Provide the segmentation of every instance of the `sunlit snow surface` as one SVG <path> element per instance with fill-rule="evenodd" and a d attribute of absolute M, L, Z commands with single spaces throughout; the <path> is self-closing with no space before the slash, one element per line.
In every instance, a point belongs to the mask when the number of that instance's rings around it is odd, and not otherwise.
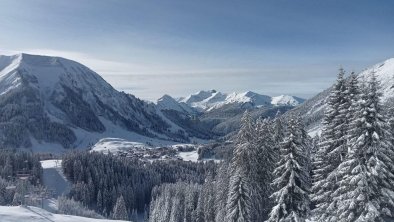
<path fill-rule="evenodd" d="M 263 95 L 250 91 L 238 93 L 234 92 L 229 94 L 218 92 L 214 90 L 209 91 L 200 91 L 194 94 L 188 96 L 184 98 L 180 98 L 178 101 L 186 104 L 198 110 L 203 111 L 203 110 L 208 111 L 216 109 L 224 106 L 230 104 L 237 104 L 252 103 L 256 107 L 275 105 L 289 105 L 294 106 L 298 105 L 304 101 L 303 99 L 291 96 L 286 95 L 282 95 L 274 97 Z"/>
<path fill-rule="evenodd" d="M 62 160 L 60 159 L 55 159 L 53 160 L 46 160 L 40 161 L 41 163 L 41 165 L 43 169 L 54 168 L 61 168 L 61 166 Z"/>
<path fill-rule="evenodd" d="M 145 144 L 144 143 L 127 141 L 127 140 L 119 138 L 106 138 L 102 139 L 92 147 L 91 151 L 100 152 L 107 154 L 110 152 L 111 153 L 115 153 L 123 151 L 127 151 L 134 148 L 138 149 L 142 148 L 140 149 L 152 148 L 152 147 Z"/>
<path fill-rule="evenodd" d="M 196 162 L 198 161 L 198 155 L 197 151 L 193 151 L 189 152 L 181 152 L 177 155 L 180 157 L 185 161 L 189 161 Z"/>
<path fill-rule="evenodd" d="M 3 222 L 101 222 L 112 221 L 107 219 L 95 219 L 83 217 L 66 215 L 58 214 L 54 214 L 40 208 L 28 206 L 27 207 L 17 206 L 0 206 L 0 221 Z"/>

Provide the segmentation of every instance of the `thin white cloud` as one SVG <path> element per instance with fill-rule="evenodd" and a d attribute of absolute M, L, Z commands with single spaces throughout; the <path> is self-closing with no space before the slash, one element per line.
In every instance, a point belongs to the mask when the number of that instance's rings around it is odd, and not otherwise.
<path fill-rule="evenodd" d="M 108 60 L 97 58 L 91 55 L 84 53 L 70 51 L 66 51 L 49 49 L 26 49 L 10 50 L 6 50 L 0 49 L 0 54 L 7 55 L 11 55 L 19 53 L 23 53 L 39 55 L 54 56 L 61 57 L 76 61 L 87 66 L 88 67 L 94 70 L 98 73 L 102 75 L 114 75 L 121 74 L 140 73 L 147 70 L 145 67 L 139 65 Z"/>

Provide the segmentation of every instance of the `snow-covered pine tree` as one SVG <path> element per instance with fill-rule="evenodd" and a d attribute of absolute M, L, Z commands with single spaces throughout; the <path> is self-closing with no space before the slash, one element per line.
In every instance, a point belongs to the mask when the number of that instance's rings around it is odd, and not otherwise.
<path fill-rule="evenodd" d="M 251 155 L 250 160 L 251 169 L 249 175 L 252 199 L 252 211 L 250 215 L 252 221 L 265 221 L 272 207 L 272 204 L 269 197 L 272 193 L 272 189 L 271 184 L 273 180 L 273 173 L 279 158 L 279 148 L 278 146 L 279 142 L 274 141 L 275 136 L 272 125 L 273 122 L 267 119 L 258 119 L 256 123 L 256 137 L 253 142 L 252 151 L 253 149 L 253 155 Z"/>
<path fill-rule="evenodd" d="M 229 191 L 227 203 L 227 220 L 225 221 L 232 222 L 245 222 L 249 221 L 250 205 L 251 200 L 250 197 L 250 190 L 248 182 L 245 173 L 242 169 L 236 169 L 230 179 Z"/>
<path fill-rule="evenodd" d="M 274 172 L 275 176 L 273 183 L 275 190 L 271 197 L 275 204 L 271 211 L 268 221 L 271 222 L 293 222 L 291 221 L 303 222 L 308 215 L 310 202 L 309 197 L 310 183 L 309 172 L 307 172 L 307 165 L 308 160 L 305 148 L 306 148 L 307 144 L 303 144 L 304 138 L 302 138 L 302 126 L 293 118 L 289 120 L 288 129 L 288 134 L 289 134 L 281 144 L 281 150 L 280 160 Z"/>
<path fill-rule="evenodd" d="M 306 157 L 304 160 L 306 162 L 302 163 L 305 166 L 308 173 L 308 180 L 309 178 L 308 185 L 310 189 L 312 185 L 312 178 L 311 178 L 313 166 L 311 160 L 312 146 L 313 148 L 312 140 L 305 129 L 305 126 L 302 118 L 298 116 L 299 117 L 295 117 L 296 125 L 298 126 L 298 130 L 299 136 L 301 140 L 301 145 L 302 143 L 304 153 Z"/>
<path fill-rule="evenodd" d="M 280 116 L 280 111 L 277 112 L 272 125 L 273 125 L 273 134 L 274 142 L 278 143 L 278 144 L 282 142 L 284 138 L 285 134 L 285 130 L 281 119 Z"/>
<path fill-rule="evenodd" d="M 314 213 L 319 220 L 326 221 L 326 217 L 335 210 L 335 206 L 332 203 L 332 193 L 337 189 L 336 182 L 336 169 L 343 160 L 347 151 L 346 147 L 347 137 L 347 122 L 346 118 L 349 107 L 349 102 L 347 102 L 346 91 L 346 82 L 344 78 L 345 71 L 341 68 L 338 75 L 336 83 L 335 83 L 328 99 L 324 119 L 322 123 L 323 127 L 320 143 L 314 159 L 313 168 L 313 192 L 312 199 L 315 205 Z"/>
<path fill-rule="evenodd" d="M 385 217 L 391 217 L 391 212 L 394 208 L 393 183 L 393 148 L 389 140 L 391 136 L 387 129 L 387 125 L 383 117 L 379 97 L 378 86 L 374 72 L 368 86 L 364 85 L 361 91 L 360 100 L 351 121 L 351 126 L 349 134 L 349 151 L 344 162 L 339 165 L 337 174 L 338 178 L 337 184 L 339 188 L 334 194 L 334 201 L 338 201 L 336 212 L 326 221 L 385 221 Z"/>
<path fill-rule="evenodd" d="M 113 217 L 114 219 L 123 220 L 127 220 L 128 218 L 128 214 L 123 196 L 120 196 L 117 200 L 113 210 Z"/>
<path fill-rule="evenodd" d="M 202 192 L 199 193 L 199 195 L 196 209 L 195 213 L 196 211 L 195 220 L 197 222 L 204 222 L 204 197 Z"/>
<path fill-rule="evenodd" d="M 220 165 L 218 171 L 217 177 L 215 183 L 215 222 L 226 222 L 226 201 L 222 201 L 227 199 L 229 183 L 229 177 L 230 177 L 228 169 L 229 165 L 228 161 L 223 161 Z"/>
<path fill-rule="evenodd" d="M 241 127 L 236 137 L 235 142 L 235 147 L 234 151 L 233 158 L 230 165 L 231 170 L 231 174 L 229 186 L 229 190 L 227 202 L 227 221 L 232 222 L 245 222 L 250 221 L 248 217 L 251 209 L 250 186 L 249 173 L 251 168 L 250 161 L 251 156 L 253 155 L 252 142 L 255 137 L 254 134 L 255 130 L 253 124 L 250 114 L 246 111 L 243 116 L 241 123 Z"/>
<path fill-rule="evenodd" d="M 208 173 L 207 177 L 203 186 L 203 190 L 202 190 L 204 197 L 204 220 L 206 221 L 210 221 L 214 222 L 215 220 L 215 207 L 214 180 L 214 175 L 213 177 L 212 173 Z"/>
<path fill-rule="evenodd" d="M 350 123 L 353 118 L 353 114 L 354 115 L 358 105 L 359 97 L 360 93 L 358 79 L 357 80 L 357 75 L 353 72 L 352 72 L 347 83 L 346 100 L 348 104 L 348 111 L 346 116 L 346 120 L 348 124 L 348 127 L 347 132 L 352 129 L 351 128 Z"/>

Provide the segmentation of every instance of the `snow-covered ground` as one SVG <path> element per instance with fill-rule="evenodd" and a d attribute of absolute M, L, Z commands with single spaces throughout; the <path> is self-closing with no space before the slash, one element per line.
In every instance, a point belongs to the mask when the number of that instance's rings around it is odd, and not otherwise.
<path fill-rule="evenodd" d="M 62 171 L 61 164 L 62 160 L 58 160 L 56 159 L 54 160 L 47 160 L 41 161 L 41 164 L 43 168 L 43 182 L 46 187 L 50 190 L 53 191 L 53 198 L 47 199 L 44 202 L 44 208 L 49 211 L 52 212 L 56 212 L 57 208 L 57 197 L 63 194 L 66 194 L 70 189 L 70 184 L 65 177 Z"/>
<path fill-rule="evenodd" d="M 193 150 L 195 151 L 184 152 L 180 152 L 176 155 L 183 159 L 183 161 L 190 161 L 194 162 L 203 161 L 210 161 L 212 160 L 218 163 L 223 160 L 218 159 L 209 158 L 205 158 L 200 160 L 198 160 L 198 155 L 197 150 Z"/>
<path fill-rule="evenodd" d="M 43 182 L 45 186 L 49 189 L 53 191 L 54 197 L 57 197 L 63 194 L 66 194 L 70 189 L 70 184 L 65 177 L 62 171 L 61 164 L 61 160 L 45 160 L 40 162 L 43 168 Z"/>
<path fill-rule="evenodd" d="M 146 149 L 153 148 L 144 143 L 128 141 L 124 139 L 118 138 L 105 138 L 98 141 L 91 149 L 91 151 L 100 152 L 107 154 L 109 153 L 107 152 L 116 153 L 120 151 L 127 151 L 131 149 Z"/>
<path fill-rule="evenodd" d="M 185 161 L 189 161 L 196 162 L 198 161 L 198 155 L 197 151 L 192 151 L 188 152 L 179 152 L 178 155 L 180 157 Z"/>
<path fill-rule="evenodd" d="M 60 159 L 53 159 L 51 160 L 46 160 L 40 161 L 41 163 L 41 165 L 43 169 L 54 168 L 61 168 L 61 166 L 62 160 Z"/>
<path fill-rule="evenodd" d="M 321 134 L 322 128 L 321 124 L 318 124 L 318 125 L 308 130 L 308 135 L 313 138 L 317 136 L 320 136 Z"/>
<path fill-rule="evenodd" d="M 107 222 L 113 220 L 103 219 L 95 219 L 83 217 L 66 215 L 58 214 L 54 214 L 40 208 L 29 206 L 25 207 L 19 206 L 0 206 L 0 221 L 3 222 Z"/>

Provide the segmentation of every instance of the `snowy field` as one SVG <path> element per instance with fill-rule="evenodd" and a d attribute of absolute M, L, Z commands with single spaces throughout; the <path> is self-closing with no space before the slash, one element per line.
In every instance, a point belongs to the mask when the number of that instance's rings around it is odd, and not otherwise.
<path fill-rule="evenodd" d="M 127 151 L 131 149 L 146 149 L 153 148 L 141 142 L 134 142 L 119 138 L 105 138 L 103 139 L 102 139 L 94 145 L 91 149 L 91 151 L 100 152 L 107 154 L 110 152 L 112 153 L 116 153 L 122 151 Z"/>
<path fill-rule="evenodd" d="M 40 161 L 41 163 L 41 165 L 43 169 L 54 168 L 61 168 L 62 159 L 61 161 L 61 159 L 57 160 L 59 159 L 55 159 L 53 160 L 46 160 Z"/>
<path fill-rule="evenodd" d="M 0 206 L 0 221 L 3 222 L 107 222 L 113 220 L 103 219 L 95 219 L 83 217 L 66 215 L 58 214 L 54 214 L 40 208 L 28 206 L 29 207 L 15 206 Z"/>
<path fill-rule="evenodd" d="M 192 151 L 188 152 L 179 152 L 178 155 L 180 157 L 185 161 L 189 161 L 196 162 L 198 161 L 198 155 L 197 151 Z"/>
<path fill-rule="evenodd" d="M 223 160 L 210 158 L 206 158 L 199 160 L 198 159 L 198 154 L 196 149 L 195 151 L 185 152 L 180 152 L 176 155 L 183 159 L 183 161 L 190 161 L 194 162 L 203 161 L 210 161 L 212 160 L 216 162 L 217 163 L 221 162 Z"/>

